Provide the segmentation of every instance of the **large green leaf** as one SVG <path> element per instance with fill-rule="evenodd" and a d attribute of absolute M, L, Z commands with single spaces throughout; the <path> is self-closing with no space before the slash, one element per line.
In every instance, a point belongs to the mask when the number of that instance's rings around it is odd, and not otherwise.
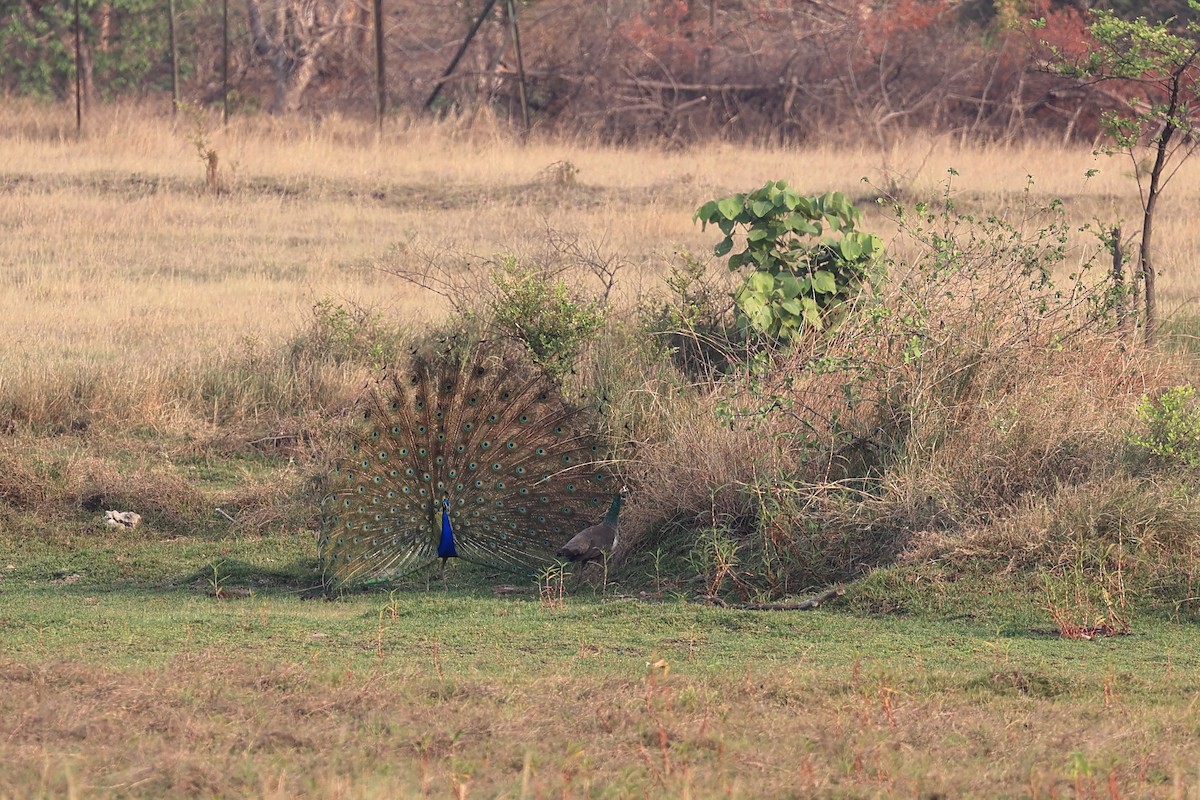
<path fill-rule="evenodd" d="M 702 228 L 714 220 L 717 212 L 718 206 L 716 201 L 709 201 L 702 205 L 696 212 L 693 217 L 693 221 L 698 220 L 702 221 Z"/>
<path fill-rule="evenodd" d="M 835 277 L 832 273 L 825 270 L 816 270 L 812 276 L 812 287 L 816 292 L 824 294 L 833 294 L 837 292 L 837 285 Z"/>
<path fill-rule="evenodd" d="M 818 329 L 823 329 L 819 308 L 815 300 L 810 297 L 804 297 L 800 299 L 803 306 L 803 318 L 809 324 Z"/>
<path fill-rule="evenodd" d="M 766 200 L 755 200 L 750 205 L 750 209 L 753 215 L 760 219 L 767 217 L 773 213 L 775 209 L 774 203 Z"/>
<path fill-rule="evenodd" d="M 723 217 L 729 220 L 735 220 L 742 211 L 744 206 L 744 201 L 742 195 L 736 195 L 718 200 L 717 205 L 718 210 Z"/>
<path fill-rule="evenodd" d="M 723 256 L 729 253 L 733 246 L 733 239 L 727 236 L 727 237 L 720 241 L 714 248 L 714 254 L 719 257 Z"/>
<path fill-rule="evenodd" d="M 792 215 L 784 222 L 788 229 L 798 233 L 810 236 L 818 236 L 822 233 L 820 224 L 799 215 Z"/>
<path fill-rule="evenodd" d="M 858 260 L 862 254 L 862 248 L 856 236 L 848 235 L 840 241 L 840 251 L 841 255 L 844 260 L 853 262 Z"/>
<path fill-rule="evenodd" d="M 746 287 L 754 293 L 765 297 L 771 293 L 774 288 L 775 280 L 773 276 L 767 272 L 763 271 L 759 271 L 751 274 L 747 280 Z"/>
<path fill-rule="evenodd" d="M 805 290 L 804 283 L 794 275 L 786 273 L 778 276 L 778 288 L 782 297 L 790 299 L 798 296 Z"/>

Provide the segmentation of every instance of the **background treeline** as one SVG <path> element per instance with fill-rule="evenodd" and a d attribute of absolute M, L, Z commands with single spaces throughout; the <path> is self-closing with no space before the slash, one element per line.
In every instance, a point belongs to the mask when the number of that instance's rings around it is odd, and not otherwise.
<path fill-rule="evenodd" d="M 615 141 L 654 139 L 685 141 L 714 136 L 769 141 L 867 137 L 883 145 L 900 129 L 921 128 L 986 140 L 1036 134 L 1091 141 L 1098 135 L 1096 119 L 1118 99 L 1043 72 L 1041 39 L 1068 51 L 1086 49 L 1087 0 L 1063 4 L 1050 0 L 808 0 L 529 0 L 516 3 L 532 123 L 536 128 Z M 371 115 L 376 107 L 371 0 L 232 0 L 228 3 L 229 33 L 228 76 L 231 110 Z M 85 103 L 158 95 L 170 104 L 169 0 L 82 0 L 81 82 Z M 419 113 L 486 1 L 384 0 L 383 15 L 389 113 Z M 73 95 L 76 69 L 73 4 L 70 0 L 5 0 L 0 5 L 0 92 L 59 100 Z M 506 2 L 497 2 L 432 108 L 443 113 L 519 119 L 519 88 Z M 222 100 L 224 3 L 174 0 L 181 95 L 185 101 L 207 104 Z M 1181 0 L 1122 0 L 1093 4 L 1155 19 L 1195 13 Z M 1046 17 L 1046 28 L 1031 33 L 1020 21 Z"/>

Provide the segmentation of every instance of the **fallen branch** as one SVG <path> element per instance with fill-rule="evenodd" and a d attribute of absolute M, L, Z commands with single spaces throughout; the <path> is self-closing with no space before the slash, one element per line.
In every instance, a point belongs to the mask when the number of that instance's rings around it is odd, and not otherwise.
<path fill-rule="evenodd" d="M 845 594 L 845 587 L 837 586 L 808 599 L 797 601 L 780 601 L 768 603 L 729 603 L 718 596 L 706 595 L 697 596 L 696 601 L 725 608 L 741 610 L 772 611 L 782 611 L 811 610 L 834 598 Z"/>

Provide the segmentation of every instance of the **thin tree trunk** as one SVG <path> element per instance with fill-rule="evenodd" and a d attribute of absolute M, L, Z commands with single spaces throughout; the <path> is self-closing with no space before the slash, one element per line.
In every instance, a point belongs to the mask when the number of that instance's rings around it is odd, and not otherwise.
<path fill-rule="evenodd" d="M 1142 237 L 1139 253 L 1140 274 L 1144 284 L 1145 342 L 1149 345 L 1153 345 L 1157 332 L 1156 276 L 1151 257 L 1151 244 L 1154 208 L 1157 200 L 1157 193 L 1152 189 L 1148 196 L 1144 214 Z"/>
<path fill-rule="evenodd" d="M 82 86 L 84 65 L 83 61 L 81 15 L 80 0 L 74 0 L 74 28 L 75 72 L 74 80 L 75 90 L 76 131 L 77 137 L 81 135 L 82 123 Z"/>
<path fill-rule="evenodd" d="M 1140 271 L 1144 284 L 1145 340 L 1148 345 L 1154 344 L 1157 336 L 1157 324 L 1156 272 L 1152 260 L 1152 241 L 1154 213 L 1162 186 L 1162 175 L 1166 165 L 1170 143 L 1176 131 L 1175 119 L 1178 112 L 1181 86 L 1181 72 L 1176 72 L 1172 79 L 1168 105 L 1165 115 L 1165 124 L 1156 144 L 1155 162 L 1152 168 L 1145 202 L 1142 236 L 1139 253 Z"/>
<path fill-rule="evenodd" d="M 385 61 L 382 0 L 373 0 L 374 46 L 375 54 L 376 90 L 376 111 L 378 130 L 382 134 L 384 116 L 386 112 L 387 96 Z"/>
<path fill-rule="evenodd" d="M 1111 275 L 1113 283 L 1113 295 L 1115 307 L 1115 316 L 1116 326 L 1119 336 L 1123 339 L 1128 335 L 1128 301 L 1124 265 L 1124 257 L 1120 227 L 1113 227 L 1111 231 L 1110 237 L 1113 261 Z"/>
<path fill-rule="evenodd" d="M 171 71 L 172 117 L 177 116 L 180 99 L 179 84 L 178 51 L 175 26 L 176 11 L 175 6 L 175 0 L 169 0 L 168 7 L 168 30 Z"/>

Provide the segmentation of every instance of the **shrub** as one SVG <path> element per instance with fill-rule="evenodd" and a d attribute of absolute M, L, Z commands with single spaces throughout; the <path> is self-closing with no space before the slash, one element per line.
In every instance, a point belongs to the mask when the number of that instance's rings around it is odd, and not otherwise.
<path fill-rule="evenodd" d="M 911 264 L 890 263 L 890 280 L 819 336 L 793 337 L 786 348 L 766 348 L 741 369 L 729 369 L 706 385 L 706 393 L 669 394 L 664 384 L 643 391 L 661 399 L 655 429 L 640 440 L 635 468 L 638 493 L 630 544 L 645 531 L 715 531 L 737 543 L 736 569 L 723 570 L 722 587 L 741 593 L 782 594 L 860 573 L 936 535 L 951 543 L 980 531 L 1002 530 L 1032 502 L 1107 482 L 1122 474 L 1128 416 L 1145 390 L 1169 380 L 1173 370 L 1159 353 L 1124 346 L 1107 311 L 1108 271 L 1091 269 L 1088 256 L 1072 273 L 1063 268 L 1071 232 L 1059 205 L 1017 204 L 1004 215 L 975 216 L 958 212 L 948 188 L 941 205 L 896 209 L 901 235 L 893 251 L 913 253 Z M 1000 560 L 1025 546 L 1000 536 L 990 544 Z M 708 557 L 702 578 L 711 586 L 722 573 Z"/>
<path fill-rule="evenodd" d="M 728 266 L 731 272 L 750 268 L 744 283 L 734 294 L 742 327 L 785 342 L 797 337 L 804 328 L 821 330 L 836 319 L 863 286 L 878 281 L 882 244 L 877 236 L 856 231 L 862 215 L 841 192 L 808 197 L 798 195 L 782 181 L 774 181 L 753 192 L 738 194 L 705 203 L 693 216 L 705 226 L 715 224 L 725 236 L 714 248 L 714 255 L 725 256 L 733 250 L 735 231 L 745 228 L 744 249 L 729 256 Z M 826 228 L 837 237 L 824 235 Z"/>
<path fill-rule="evenodd" d="M 314 303 L 308 328 L 293 338 L 290 345 L 291 356 L 294 361 L 328 361 L 334 364 L 357 363 L 377 369 L 392 364 L 403 349 L 408 334 L 388 324 L 378 312 L 371 308 L 337 303 L 327 298 Z"/>
<path fill-rule="evenodd" d="M 1158 461 L 1194 468 L 1200 465 L 1200 404 L 1195 397 L 1196 391 L 1194 386 L 1184 385 L 1168 389 L 1154 399 L 1144 397 L 1135 410 L 1135 416 L 1142 426 L 1142 431 L 1129 434 L 1130 442 Z"/>
<path fill-rule="evenodd" d="M 497 328 L 526 347 L 536 362 L 553 377 L 559 380 L 573 368 L 582 348 L 594 338 L 605 322 L 604 310 L 598 301 L 581 298 L 572 293 L 563 277 L 520 265 L 514 257 L 503 257 L 491 274 L 496 293 L 489 297 L 488 304 Z"/>
<path fill-rule="evenodd" d="M 665 282 L 670 295 L 664 300 L 656 297 L 650 302 L 644 302 L 640 310 L 642 327 L 660 342 L 677 368 L 690 379 L 711 382 L 728 370 L 732 362 L 745 354 L 741 336 L 731 313 L 734 307 L 730 287 L 711 274 L 707 263 L 689 252 L 677 253 L 678 261 L 672 265 Z"/>

